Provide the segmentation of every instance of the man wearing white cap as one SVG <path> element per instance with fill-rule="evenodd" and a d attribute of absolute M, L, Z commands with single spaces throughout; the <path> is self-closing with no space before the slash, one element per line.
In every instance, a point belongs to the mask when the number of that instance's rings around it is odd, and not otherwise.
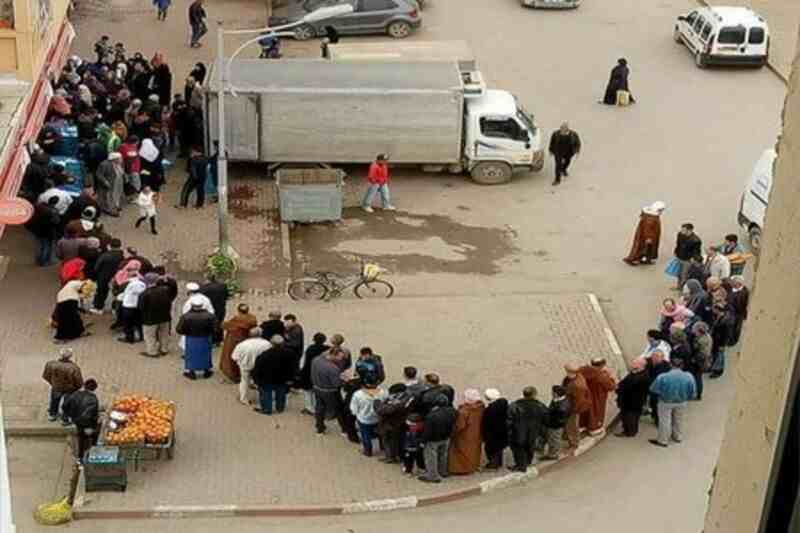
<path fill-rule="evenodd" d="M 250 337 L 236 345 L 230 357 L 238 364 L 241 375 L 239 386 L 239 402 L 245 405 L 249 405 L 248 394 L 251 381 L 250 374 L 259 355 L 260 355 L 272 347 L 270 341 L 262 338 L 262 329 L 258 327 L 251 329 L 249 333 Z"/>
<path fill-rule="evenodd" d="M 183 316 L 191 310 L 193 305 L 193 301 L 200 306 L 200 308 L 213 314 L 214 314 L 214 307 L 210 300 L 204 295 L 199 292 L 200 287 L 197 283 L 191 282 L 186 284 L 186 289 L 188 298 L 183 305 L 181 315 Z M 179 345 L 182 350 L 185 351 L 185 337 L 181 335 L 179 341 Z"/>
<path fill-rule="evenodd" d="M 508 445 L 508 428 L 507 424 L 508 412 L 508 400 L 501 397 L 501 393 L 496 389 L 490 388 L 485 391 L 484 396 L 487 403 L 482 420 L 482 437 L 486 457 L 488 461 L 485 469 L 494 470 L 501 468 L 503 464 L 503 451 Z"/>
<path fill-rule="evenodd" d="M 185 370 L 184 376 L 192 380 L 196 379 L 196 371 L 203 371 L 203 378 L 207 379 L 212 376 L 212 337 L 217 326 L 217 321 L 213 313 L 205 310 L 198 294 L 190 297 L 190 310 L 182 316 L 176 328 L 176 332 L 184 336 L 184 366 Z"/>

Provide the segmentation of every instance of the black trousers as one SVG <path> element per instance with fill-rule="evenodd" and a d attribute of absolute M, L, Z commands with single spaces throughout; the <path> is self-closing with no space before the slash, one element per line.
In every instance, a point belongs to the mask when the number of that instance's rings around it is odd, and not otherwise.
<path fill-rule="evenodd" d="M 532 446 L 523 446 L 511 445 L 511 449 L 514 459 L 516 469 L 524 469 L 531 465 L 534 457 L 534 450 Z"/>
<path fill-rule="evenodd" d="M 130 343 L 143 339 L 143 332 L 141 316 L 141 312 L 136 308 L 129 308 L 121 307 L 120 312 L 120 318 L 122 322 L 124 330 L 125 340 Z"/>
<path fill-rule="evenodd" d="M 205 184 L 194 178 L 188 177 L 182 188 L 181 193 L 180 205 L 183 207 L 187 207 L 190 195 L 194 190 L 196 193 L 196 198 L 195 207 L 201 207 L 204 205 L 205 197 Z"/>
<path fill-rule="evenodd" d="M 103 282 L 98 279 L 95 296 L 94 295 L 93 308 L 101 310 L 104 308 L 108 295 L 109 291 L 109 281 Z"/>
<path fill-rule="evenodd" d="M 621 418 L 623 433 L 628 436 L 634 436 L 638 434 L 640 420 L 642 413 L 639 411 L 627 410 L 623 409 L 621 412 Z"/>
<path fill-rule="evenodd" d="M 382 440 L 386 457 L 390 459 L 400 459 L 404 435 L 402 431 L 388 431 L 383 435 Z"/>
<path fill-rule="evenodd" d="M 562 175 L 566 175 L 567 171 L 572 159 L 573 155 L 555 155 L 555 181 L 560 183 Z"/>
<path fill-rule="evenodd" d="M 487 462 L 488 466 L 499 468 L 502 467 L 503 461 L 503 448 L 499 449 L 493 448 L 494 447 L 485 446 L 485 453 L 487 458 Z"/>
<path fill-rule="evenodd" d="M 403 469 L 404 473 L 413 473 L 415 463 L 419 470 L 425 471 L 425 465 L 423 451 L 420 447 L 419 449 L 409 450 L 404 450 L 403 455 Z"/>
<path fill-rule="evenodd" d="M 342 432 L 346 432 L 346 427 L 343 415 L 343 408 L 341 396 L 339 391 L 322 391 L 315 389 L 315 420 L 317 432 L 324 432 L 326 429 L 325 422 L 326 418 L 336 418 L 338 422 Z"/>
<path fill-rule="evenodd" d="M 697 401 L 702 399 L 703 390 L 704 386 L 703 381 L 703 369 L 693 369 L 691 372 L 695 380 L 696 388 L 696 397 Z"/>

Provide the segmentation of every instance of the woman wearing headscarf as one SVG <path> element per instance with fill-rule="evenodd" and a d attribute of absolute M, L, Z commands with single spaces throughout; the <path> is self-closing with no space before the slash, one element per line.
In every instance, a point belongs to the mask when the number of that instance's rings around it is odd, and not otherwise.
<path fill-rule="evenodd" d="M 706 322 L 710 322 L 710 313 L 711 301 L 709 296 L 703 289 L 699 281 L 692 279 L 686 282 L 683 289 L 683 298 L 685 307 L 692 312 L 702 320 Z"/>
<path fill-rule="evenodd" d="M 89 299 L 94 290 L 94 284 L 90 281 L 74 280 L 69 282 L 58 292 L 56 306 L 51 318 L 51 323 L 55 329 L 55 343 L 61 343 L 91 334 L 85 329 L 92 324 L 84 324 L 79 310 L 81 299 Z"/>
<path fill-rule="evenodd" d="M 197 62 L 189 74 L 197 83 L 197 84 L 202 85 L 205 79 L 207 70 L 205 66 L 202 62 Z M 189 100 L 187 97 L 187 102 Z"/>
<path fill-rule="evenodd" d="M 94 107 L 94 103 L 93 96 L 88 86 L 84 84 L 80 84 L 78 87 L 78 100 L 80 104 L 81 110 L 89 109 Z"/>
<path fill-rule="evenodd" d="M 72 110 L 70 105 L 67 100 L 66 96 L 59 94 L 55 94 L 52 98 L 49 105 L 49 110 L 50 114 L 63 118 L 69 118 L 72 114 Z"/>
<path fill-rule="evenodd" d="M 659 314 L 659 328 L 664 334 L 668 334 L 672 325 L 676 323 L 685 323 L 694 316 L 694 313 L 681 303 L 676 302 L 673 298 L 667 298 L 663 300 L 661 311 Z"/>
<path fill-rule="evenodd" d="M 142 186 L 149 186 L 152 191 L 158 193 L 164 182 L 164 177 L 162 165 L 163 157 L 151 138 L 145 138 L 142 142 L 139 152 L 141 167 L 141 176 Z"/>
<path fill-rule="evenodd" d="M 486 469 L 494 470 L 503 467 L 503 451 L 508 445 L 508 429 L 507 425 L 508 411 L 508 401 L 502 397 L 498 389 L 486 389 L 484 396 L 488 404 L 484 411 L 482 420 L 481 431 L 487 461 Z"/>
<path fill-rule="evenodd" d="M 616 66 L 611 71 L 609 80 L 602 103 L 609 105 L 616 105 L 618 91 L 625 91 L 630 94 L 628 83 L 629 71 L 626 58 L 620 58 Z M 634 103 L 635 101 L 632 95 L 630 95 L 630 102 Z"/>
<path fill-rule="evenodd" d="M 482 421 L 485 408 L 479 391 L 475 389 L 467 389 L 464 393 L 464 403 L 459 406 L 455 426 L 450 442 L 448 461 L 448 471 L 452 474 L 470 474 L 476 472 L 480 468 L 481 450 L 481 437 Z"/>
<path fill-rule="evenodd" d="M 658 259 L 658 251 L 660 242 L 661 228 L 660 216 L 666 207 L 665 202 L 657 201 L 650 205 L 642 208 L 639 221 L 636 229 L 631 249 L 628 255 L 622 260 L 633 267 L 639 264 L 649 264 Z"/>
<path fill-rule="evenodd" d="M 747 314 L 749 302 L 750 290 L 745 286 L 743 276 L 739 275 L 735 275 L 731 277 L 731 289 L 728 294 L 730 303 L 733 309 L 735 316 L 735 321 L 730 340 L 730 346 L 736 345 L 739 341 L 744 321 L 747 319 Z"/>

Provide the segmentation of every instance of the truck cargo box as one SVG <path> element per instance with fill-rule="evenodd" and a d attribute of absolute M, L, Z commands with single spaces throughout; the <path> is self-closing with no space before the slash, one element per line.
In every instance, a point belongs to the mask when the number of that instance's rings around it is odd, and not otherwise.
<path fill-rule="evenodd" d="M 231 63 L 228 87 L 235 86 L 238 96 L 226 95 L 226 116 L 229 156 L 231 160 L 256 160 L 272 163 L 368 163 L 379 153 L 388 153 L 394 163 L 457 163 L 461 158 L 464 98 L 461 75 L 455 61 L 377 62 L 333 62 L 321 59 L 272 61 L 256 60 L 236 60 Z M 219 68 L 212 68 L 206 103 L 209 142 L 217 138 L 216 94 L 219 89 Z"/>

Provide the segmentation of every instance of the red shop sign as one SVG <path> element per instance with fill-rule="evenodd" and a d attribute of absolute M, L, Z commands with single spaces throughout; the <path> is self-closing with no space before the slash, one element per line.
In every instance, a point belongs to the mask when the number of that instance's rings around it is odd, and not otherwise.
<path fill-rule="evenodd" d="M 0 224 L 11 225 L 20 225 L 25 223 L 30 219 L 33 214 L 34 210 L 33 206 L 27 201 L 21 198 L 8 198 L 4 199 L 0 199 Z"/>

